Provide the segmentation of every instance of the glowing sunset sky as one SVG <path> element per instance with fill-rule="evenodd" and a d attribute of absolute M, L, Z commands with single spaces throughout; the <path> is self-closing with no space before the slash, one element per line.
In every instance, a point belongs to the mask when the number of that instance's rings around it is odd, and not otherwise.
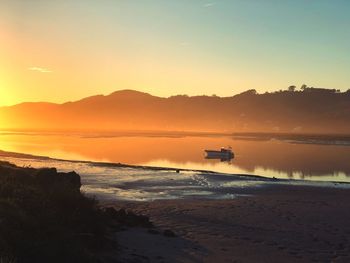
<path fill-rule="evenodd" d="M 228 96 L 253 88 L 261 92 L 284 89 L 293 84 L 299 86 L 304 83 L 314 86 L 348 90 L 350 81 L 350 1 L 346 0 L 219 0 L 215 1 L 189 0 L 104 0 L 100 1 L 82 0 L 0 0 L 0 105 L 8 105 L 26 101 L 39 101 L 62 102 L 97 94 L 107 94 L 120 89 L 133 89 L 161 96 L 180 94 L 196 95 L 201 94 Z"/>

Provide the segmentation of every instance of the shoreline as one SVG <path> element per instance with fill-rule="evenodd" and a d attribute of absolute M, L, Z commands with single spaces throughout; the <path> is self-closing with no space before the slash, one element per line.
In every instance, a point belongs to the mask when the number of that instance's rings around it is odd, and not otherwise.
<path fill-rule="evenodd" d="M 217 172 L 212 170 L 188 169 L 184 168 L 168 167 L 161 167 L 153 166 L 137 165 L 118 163 L 108 162 L 104 162 L 81 160 L 70 160 L 66 159 L 54 158 L 46 156 L 40 156 L 29 154 L 15 152 L 11 152 L 0 150 L 0 157 L 15 158 L 22 158 L 38 160 L 43 160 L 63 162 L 72 163 L 78 163 L 89 164 L 98 167 L 127 168 L 143 170 L 160 171 L 172 171 L 177 173 L 184 172 L 194 172 L 206 174 L 231 176 L 235 179 L 244 179 L 248 181 L 259 181 L 275 183 L 299 183 L 319 185 L 322 186 L 322 185 L 327 187 L 326 184 L 350 186 L 350 182 L 338 181 L 324 181 L 320 180 L 300 179 L 290 179 L 278 178 L 274 177 L 272 178 L 260 175 L 246 174 L 237 174 Z"/>
<path fill-rule="evenodd" d="M 119 244 L 119 248 L 113 252 L 117 258 L 117 262 L 233 262 L 284 262 L 288 263 L 297 262 L 330 262 L 341 263 L 350 261 L 350 193 L 350 189 L 331 187 L 320 187 L 316 185 L 301 185 L 268 183 L 263 187 L 243 187 L 233 199 L 207 199 L 199 198 L 145 201 L 114 201 L 99 200 L 99 208 L 104 209 L 112 207 L 119 211 L 131 211 L 139 215 L 143 218 L 149 218 L 155 228 L 131 227 L 127 226 L 113 232 L 110 237 Z M 34 169 L 32 168 L 18 168 L 22 169 Z"/>
<path fill-rule="evenodd" d="M 0 150 L 0 157 L 15 158 L 24 158 L 28 159 L 56 161 L 60 162 L 89 164 L 98 167 L 127 168 L 143 170 L 164 171 L 171 171 L 179 173 L 182 172 L 195 172 L 207 174 L 232 176 L 236 179 L 244 179 L 248 181 L 259 181 L 275 183 L 291 183 L 318 184 L 326 186 L 326 184 L 342 185 L 346 186 L 350 186 L 350 182 L 338 181 L 324 181 L 320 180 L 300 179 L 288 179 L 280 178 L 272 177 L 274 178 L 266 177 L 261 175 L 245 174 L 239 174 L 225 173 L 209 170 L 191 169 L 171 167 L 162 167 L 152 166 L 136 165 L 108 162 L 101 162 L 82 160 L 70 160 L 66 159 L 54 158 L 46 156 L 40 156 L 29 154 L 15 152 L 11 152 Z"/>

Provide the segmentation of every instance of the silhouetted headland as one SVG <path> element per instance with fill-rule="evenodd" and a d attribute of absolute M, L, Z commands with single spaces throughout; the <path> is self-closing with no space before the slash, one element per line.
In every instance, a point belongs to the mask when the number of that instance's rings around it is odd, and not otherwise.
<path fill-rule="evenodd" d="M 322 89 L 303 86 L 298 92 L 293 85 L 289 89 L 271 93 L 258 94 L 255 90 L 250 90 L 231 97 L 205 96 L 193 96 L 181 95 L 164 98 L 153 96 L 149 94 L 130 90 L 117 91 L 107 96 L 99 95 L 86 98 L 78 101 L 61 104 L 45 103 L 24 103 L 13 106 L 0 108 L 0 116 L 3 120 L 1 129 L 54 130 L 93 130 L 116 131 L 120 130 L 163 131 L 197 131 L 220 132 L 310 133 L 321 134 L 329 133 L 334 134 L 350 134 L 350 90 L 343 92 L 333 89 Z"/>

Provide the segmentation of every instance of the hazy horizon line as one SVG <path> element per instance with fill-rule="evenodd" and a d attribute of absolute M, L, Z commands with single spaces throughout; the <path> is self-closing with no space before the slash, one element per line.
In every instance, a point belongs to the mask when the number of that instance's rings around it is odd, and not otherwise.
<path fill-rule="evenodd" d="M 33 100 L 29 101 L 24 101 L 13 104 L 5 104 L 1 105 L 0 103 L 0 108 L 3 107 L 10 107 L 28 103 L 45 103 L 50 104 L 61 105 L 72 102 L 76 102 L 89 98 L 98 96 L 102 96 L 106 97 L 119 92 L 127 92 L 125 91 L 147 94 L 153 97 L 162 98 L 169 98 L 178 96 L 199 97 L 211 97 L 226 98 L 235 96 L 246 92 L 252 90 L 256 90 L 257 94 L 276 93 L 283 91 L 287 91 L 289 87 L 293 86 L 296 87 L 295 92 L 299 91 L 303 91 L 301 89 L 294 85 L 290 85 L 290 86 L 283 89 L 272 91 L 259 92 L 258 90 L 252 88 L 241 92 L 226 96 L 219 95 L 213 94 L 198 94 L 194 95 L 182 94 L 177 94 L 168 96 L 164 96 L 154 95 L 151 93 L 135 89 L 119 89 L 107 94 L 100 94 L 88 95 L 84 97 L 81 97 L 75 100 L 70 100 L 57 102 L 49 101 L 38 100 L 38 101 Z M 307 87 L 310 88 L 329 90 L 336 90 L 340 93 L 345 93 L 350 90 L 350 88 L 347 90 L 337 89 L 318 87 Z"/>

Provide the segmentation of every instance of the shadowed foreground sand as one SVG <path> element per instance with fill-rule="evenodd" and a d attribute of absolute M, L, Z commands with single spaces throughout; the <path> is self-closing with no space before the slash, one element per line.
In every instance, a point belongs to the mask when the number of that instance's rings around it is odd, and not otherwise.
<path fill-rule="evenodd" d="M 143 229 L 126 230 L 117 234 L 119 240 L 123 247 L 121 260 L 132 262 L 350 262 L 350 190 L 297 186 L 273 186 L 266 188 L 258 189 L 250 196 L 244 196 L 231 200 L 173 200 L 132 203 L 125 203 L 123 206 L 148 215 L 159 229 L 172 229 L 178 237 L 173 238 L 164 236 L 160 234 L 151 234 Z"/>

